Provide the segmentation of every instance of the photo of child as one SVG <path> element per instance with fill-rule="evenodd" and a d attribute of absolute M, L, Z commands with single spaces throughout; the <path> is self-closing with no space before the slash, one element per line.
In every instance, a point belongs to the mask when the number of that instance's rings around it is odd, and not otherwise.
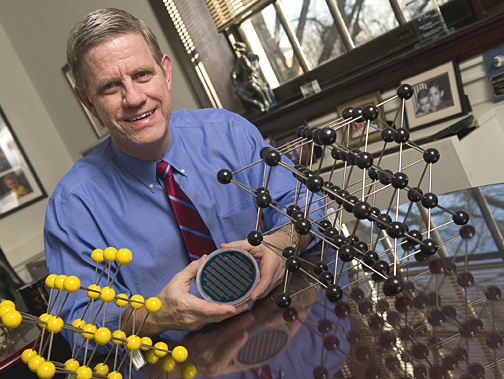
<path fill-rule="evenodd" d="M 6 193 L 12 195 L 17 199 L 18 199 L 28 194 L 32 191 L 30 187 L 23 174 L 18 175 L 12 172 L 2 177 L 2 183 L 3 185 L 1 190 L 1 194 L 3 197 Z"/>
<path fill-rule="evenodd" d="M 414 100 L 415 117 L 421 117 L 455 105 L 449 89 L 449 79 L 447 74 L 445 74 L 414 85 Z"/>

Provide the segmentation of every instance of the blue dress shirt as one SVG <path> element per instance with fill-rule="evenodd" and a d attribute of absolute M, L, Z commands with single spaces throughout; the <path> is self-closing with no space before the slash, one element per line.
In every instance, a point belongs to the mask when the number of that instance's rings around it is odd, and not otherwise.
<path fill-rule="evenodd" d="M 48 202 L 44 231 L 46 258 L 50 273 L 77 276 L 84 287 L 94 283 L 95 266 L 90 253 L 96 248 L 114 247 L 131 249 L 133 256 L 132 262 L 120 268 L 113 287 L 117 294 L 124 293 L 129 297 L 138 293 L 146 299 L 159 293 L 177 272 L 181 271 L 190 262 L 177 222 L 161 180 L 156 177 L 156 162 L 135 159 L 119 151 L 109 138 L 87 156 L 79 160 L 58 184 Z M 173 111 L 170 121 L 171 143 L 163 158 L 174 167 L 176 180 L 195 205 L 209 229 L 217 247 L 222 243 L 245 239 L 250 231 L 255 230 L 257 211 L 255 197 L 231 183 L 224 186 L 217 181 L 216 174 L 220 169 L 227 168 L 233 172 L 260 160 L 259 151 L 267 144 L 254 126 L 240 116 L 221 109 L 188 110 Z M 276 165 L 273 170 L 268 187 L 272 198 L 282 204 L 292 204 L 294 200 L 295 178 L 288 170 Z M 77 291 L 65 304 L 61 315 L 67 324 L 80 317 L 89 299 L 84 291 Z M 234 174 L 235 179 L 253 189 L 263 186 L 264 164 L 260 163 Z M 271 208 L 265 208 L 263 216 L 263 230 L 267 231 L 288 221 L 285 217 Z M 107 316 L 105 325 L 113 331 L 118 328 L 119 308 L 110 303 L 106 310 Z M 110 269 L 110 279 L 117 273 L 118 265 L 113 263 Z M 64 330 L 63 335 L 72 342 L 74 334 Z M 96 325 L 100 328 L 102 315 L 97 318 Z M 298 203 L 303 206 L 305 201 L 301 198 Z M 98 284 L 105 287 L 104 279 Z M 89 312 L 84 319 L 89 322 Z"/>

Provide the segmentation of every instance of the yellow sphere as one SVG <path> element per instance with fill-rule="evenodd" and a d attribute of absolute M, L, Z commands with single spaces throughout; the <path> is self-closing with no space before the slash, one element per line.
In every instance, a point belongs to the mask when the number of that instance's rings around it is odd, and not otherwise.
<path fill-rule="evenodd" d="M 182 363 L 187 359 L 188 353 L 186 348 L 182 346 L 176 346 L 172 351 L 172 356 L 174 360 L 178 363 Z"/>
<path fill-rule="evenodd" d="M 113 302 L 116 295 L 115 291 L 113 288 L 106 286 L 108 287 L 103 287 L 101 291 L 100 298 L 103 302 L 108 303 Z"/>
<path fill-rule="evenodd" d="M 128 298 L 126 294 L 120 294 L 116 296 L 115 305 L 118 307 L 122 308 L 128 305 Z"/>
<path fill-rule="evenodd" d="M 35 355 L 30 359 L 28 363 L 28 367 L 32 372 L 36 372 L 40 365 L 45 362 L 45 360 L 42 356 L 38 355 Z"/>
<path fill-rule="evenodd" d="M 145 306 L 148 313 L 154 314 L 160 311 L 161 307 L 162 307 L 162 303 L 159 299 L 155 297 L 151 297 L 145 302 Z"/>
<path fill-rule="evenodd" d="M 64 288 L 64 281 L 66 280 L 67 276 L 62 274 L 57 276 L 54 281 L 54 287 L 58 290 L 63 290 Z"/>
<path fill-rule="evenodd" d="M 51 362 L 43 362 L 38 368 L 36 372 L 37 376 L 41 379 L 50 379 L 54 377 L 56 369 L 54 364 Z"/>
<path fill-rule="evenodd" d="M 94 284 L 90 284 L 92 285 L 88 286 L 88 290 L 86 292 L 87 296 L 91 299 L 97 299 L 100 297 L 101 293 L 101 289 L 98 285 Z"/>
<path fill-rule="evenodd" d="M 57 276 L 56 274 L 51 274 L 47 276 L 45 280 L 45 285 L 49 288 L 54 288 L 54 282 Z"/>
<path fill-rule="evenodd" d="M 0 303 L 0 308 L 6 305 L 9 305 L 15 308 L 15 303 L 13 301 L 9 300 L 5 300 L 1 302 Z"/>
<path fill-rule="evenodd" d="M 123 345 L 124 343 L 123 339 L 124 340 L 126 339 L 126 335 L 124 331 L 120 330 L 117 330 L 112 333 L 112 337 L 115 339 L 112 339 L 113 344 L 118 345 Z"/>
<path fill-rule="evenodd" d="M 196 376 L 197 371 L 195 366 L 193 363 L 189 362 L 186 362 L 181 366 L 180 371 L 183 379 L 191 379 Z"/>
<path fill-rule="evenodd" d="M 77 292 L 80 288 L 81 283 L 79 278 L 75 276 L 68 276 L 65 280 L 63 284 L 64 290 L 69 293 L 73 293 Z"/>
<path fill-rule="evenodd" d="M 103 363 L 99 363 L 95 366 L 94 371 L 96 373 L 105 376 L 109 373 L 109 366 Z"/>
<path fill-rule="evenodd" d="M 116 261 L 117 249 L 113 247 L 106 247 L 108 248 L 104 249 L 103 254 L 105 261 L 110 262 Z"/>
<path fill-rule="evenodd" d="M 12 310 L 8 312 L 2 317 L 2 323 L 9 329 L 14 329 L 18 327 L 22 321 L 22 318 L 21 313 L 15 310 Z"/>
<path fill-rule="evenodd" d="M 14 305 L 7 304 L 1 307 L 0 308 L 0 318 L 1 318 L 7 313 L 11 311 L 12 311 L 16 310 Z"/>
<path fill-rule="evenodd" d="M 49 332 L 54 333 L 59 333 L 61 330 L 64 324 L 63 320 L 59 317 L 53 316 L 51 316 L 47 322 L 47 324 L 46 328 Z"/>
<path fill-rule="evenodd" d="M 91 368 L 87 366 L 80 366 L 76 371 L 76 379 L 89 379 L 91 378 L 93 373 L 92 372 Z"/>
<path fill-rule="evenodd" d="M 159 358 L 155 353 L 153 350 L 150 350 L 145 353 L 145 360 L 150 364 L 154 364 L 158 362 Z"/>
<path fill-rule="evenodd" d="M 170 356 L 167 356 L 159 360 L 159 366 L 160 366 L 162 370 L 169 372 L 173 370 L 175 367 L 176 363 L 174 359 Z"/>
<path fill-rule="evenodd" d="M 80 366 L 80 363 L 75 359 L 69 359 L 65 362 L 64 366 L 66 370 L 73 371 L 75 372 Z"/>
<path fill-rule="evenodd" d="M 23 363 L 28 364 L 31 358 L 37 355 L 37 351 L 32 349 L 28 349 L 24 350 L 21 356 L 21 359 Z"/>
<path fill-rule="evenodd" d="M 126 338 L 126 349 L 131 350 L 139 350 L 140 348 L 141 343 L 141 339 L 139 336 L 135 335 L 131 335 Z"/>
<path fill-rule="evenodd" d="M 130 301 L 130 306 L 134 309 L 141 309 L 144 305 L 144 298 L 140 295 L 134 295 L 129 299 L 133 301 L 131 303 Z"/>
<path fill-rule="evenodd" d="M 96 332 L 97 328 L 95 325 L 91 324 L 86 324 L 83 329 L 82 336 L 86 339 L 93 339 L 94 337 L 94 333 Z"/>
<path fill-rule="evenodd" d="M 122 248 L 117 251 L 116 260 L 119 264 L 124 265 L 126 265 L 130 263 L 132 259 L 132 254 L 130 250 L 125 248 Z"/>
<path fill-rule="evenodd" d="M 142 351 L 146 351 L 150 350 L 150 347 L 152 347 L 152 339 L 148 337 L 142 337 L 141 340 L 141 344 L 143 345 L 147 345 L 148 347 L 141 346 L 140 348 Z"/>
<path fill-rule="evenodd" d="M 91 258 L 94 262 L 99 263 L 103 262 L 104 258 L 103 253 L 104 253 L 102 249 L 95 249 L 91 254 Z"/>
<path fill-rule="evenodd" d="M 80 319 L 76 319 L 72 322 L 72 326 L 76 328 L 81 328 L 82 330 L 86 324 L 86 322 L 84 320 Z"/>
<path fill-rule="evenodd" d="M 112 334 L 111 333 L 109 329 L 105 327 L 101 327 L 95 332 L 94 341 L 99 345 L 105 345 L 110 342 Z"/>
<path fill-rule="evenodd" d="M 109 373 L 107 377 L 107 379 L 123 379 L 122 374 L 118 373 L 120 372 L 114 371 L 110 373 Z"/>
<path fill-rule="evenodd" d="M 160 350 L 154 350 L 154 354 L 159 357 L 162 358 L 168 354 L 168 352 L 166 351 L 160 351 L 163 350 L 168 350 L 168 346 L 166 343 L 162 342 L 158 342 L 153 346 L 157 349 L 162 349 Z"/>
<path fill-rule="evenodd" d="M 43 313 L 43 314 L 39 316 L 39 319 L 43 322 L 38 324 L 41 328 L 46 328 L 47 324 L 47 323 L 52 316 L 53 315 L 51 315 L 47 313 Z"/>

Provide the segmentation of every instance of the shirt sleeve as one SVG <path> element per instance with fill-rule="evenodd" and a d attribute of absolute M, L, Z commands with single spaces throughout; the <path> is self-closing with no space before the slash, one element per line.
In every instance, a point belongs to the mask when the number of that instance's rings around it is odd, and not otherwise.
<path fill-rule="evenodd" d="M 290 219 L 284 215 L 289 205 L 296 204 L 304 211 L 306 203 L 306 197 L 308 197 L 309 219 L 318 221 L 324 217 L 324 203 L 320 193 L 310 193 L 304 185 L 299 187 L 299 183 L 290 170 L 279 165 L 271 167 L 261 162 L 245 170 L 247 176 L 241 175 L 239 180 L 245 180 L 253 190 L 267 185 L 268 189 L 273 201 L 271 206 L 263 209 L 263 231 L 271 230 L 287 223 L 290 225 Z M 243 118 L 237 116 L 235 121 L 238 126 L 234 125 L 232 130 L 238 134 L 235 138 L 240 147 L 239 151 L 241 162 L 244 167 L 261 160 L 260 152 L 264 147 L 274 148 L 266 142 L 256 127 Z M 283 154 L 282 161 L 293 167 L 294 163 Z M 313 238 L 308 248 L 318 242 L 318 238 Z M 296 197 L 296 187 L 299 191 Z M 317 228 L 314 223 L 311 228 Z"/>

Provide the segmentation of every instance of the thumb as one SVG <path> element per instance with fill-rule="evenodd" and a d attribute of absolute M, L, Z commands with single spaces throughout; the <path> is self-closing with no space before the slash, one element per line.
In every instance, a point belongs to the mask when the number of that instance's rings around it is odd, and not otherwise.
<path fill-rule="evenodd" d="M 207 255 L 205 254 L 199 259 L 193 261 L 181 271 L 179 273 L 180 276 L 184 279 L 189 281 L 196 277 L 198 269 L 204 261 L 206 259 Z"/>

